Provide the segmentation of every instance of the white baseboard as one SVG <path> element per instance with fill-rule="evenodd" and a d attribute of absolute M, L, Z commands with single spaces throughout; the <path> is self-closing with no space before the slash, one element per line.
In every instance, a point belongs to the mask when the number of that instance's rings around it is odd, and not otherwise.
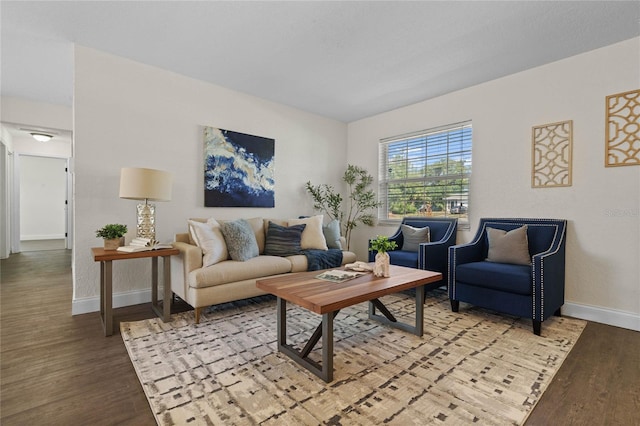
<path fill-rule="evenodd" d="M 113 308 L 117 308 L 121 307 L 147 303 L 151 302 L 151 289 L 146 289 L 144 290 L 140 290 L 121 293 L 115 293 L 113 296 Z M 98 295 L 93 297 L 90 297 L 72 300 L 72 315 L 76 315 L 100 311 L 100 299 Z"/>
<path fill-rule="evenodd" d="M 609 325 L 628 329 L 636 331 L 640 331 L 640 315 L 623 311 L 599 307 L 568 302 L 565 302 L 562 308 L 562 314 L 568 316 Z M 122 293 L 117 293 L 113 295 L 113 307 L 116 308 L 151 302 L 151 289 L 140 290 Z M 98 295 L 93 297 L 72 300 L 72 315 L 77 315 L 86 313 L 95 312 L 100 310 L 100 300 Z"/>
<path fill-rule="evenodd" d="M 640 315 L 624 311 L 567 302 L 562 306 L 562 315 L 573 317 L 605 324 L 628 329 L 636 331 L 640 331 Z"/>
<path fill-rule="evenodd" d="M 66 238 L 64 234 L 47 234 L 45 235 L 22 235 L 20 238 L 21 241 L 44 240 L 60 239 L 64 239 Z"/>

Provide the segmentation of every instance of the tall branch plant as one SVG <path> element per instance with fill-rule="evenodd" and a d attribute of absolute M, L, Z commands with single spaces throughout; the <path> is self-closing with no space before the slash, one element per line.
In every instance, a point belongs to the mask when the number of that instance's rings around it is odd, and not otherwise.
<path fill-rule="evenodd" d="M 370 187 L 374 178 L 363 168 L 353 165 L 348 165 L 342 179 L 346 183 L 348 196 L 346 209 L 343 209 L 343 197 L 333 186 L 326 184 L 312 185 L 309 180 L 306 184 L 306 189 L 313 199 L 314 209 L 324 212 L 331 220 L 335 219 L 339 221 L 342 233 L 345 237 L 349 250 L 352 231 L 360 223 L 373 227 L 375 215 L 370 211 L 380 206 L 376 198 L 376 194 Z"/>

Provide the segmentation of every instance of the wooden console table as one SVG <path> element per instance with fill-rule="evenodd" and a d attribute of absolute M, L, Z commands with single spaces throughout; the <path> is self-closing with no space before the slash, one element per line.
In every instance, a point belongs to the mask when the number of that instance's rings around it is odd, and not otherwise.
<path fill-rule="evenodd" d="M 179 254 L 179 250 L 172 248 L 130 253 L 120 252 L 116 250 L 105 250 L 101 247 L 91 249 L 94 257 L 94 261 L 100 262 L 100 313 L 103 325 L 105 336 L 110 336 L 113 334 L 112 279 L 112 262 L 115 260 L 123 260 L 145 258 L 152 258 L 152 310 L 165 322 L 170 321 L 171 298 L 170 265 L 170 256 Z M 163 260 L 163 279 L 164 291 L 162 304 L 162 308 L 158 299 L 158 260 L 161 256 Z"/>

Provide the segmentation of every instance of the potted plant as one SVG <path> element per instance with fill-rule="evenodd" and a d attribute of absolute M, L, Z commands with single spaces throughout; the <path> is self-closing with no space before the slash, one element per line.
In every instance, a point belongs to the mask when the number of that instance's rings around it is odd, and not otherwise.
<path fill-rule="evenodd" d="M 103 238 L 104 240 L 104 250 L 115 250 L 121 245 L 121 241 L 124 236 L 128 230 L 126 225 L 118 224 L 108 224 L 103 227 L 97 230 L 96 231 L 96 237 Z"/>
<path fill-rule="evenodd" d="M 374 225 L 374 216 L 370 211 L 380 206 L 375 193 L 370 187 L 373 181 L 373 176 L 364 168 L 349 164 L 346 169 L 342 179 L 348 186 L 347 215 L 342 209 L 343 197 L 333 186 L 326 184 L 312 185 L 309 180 L 306 184 L 306 189 L 313 199 L 314 209 L 322 211 L 328 215 L 329 219 L 335 219 L 340 223 L 349 249 L 352 230 L 360 223 L 370 226 Z"/>
<path fill-rule="evenodd" d="M 370 241 L 370 251 L 377 251 L 375 258 L 374 270 L 373 272 L 375 276 L 382 277 L 389 277 L 390 261 L 388 251 L 393 250 L 398 247 L 396 241 L 390 241 L 388 237 L 379 235 L 374 239 Z"/>

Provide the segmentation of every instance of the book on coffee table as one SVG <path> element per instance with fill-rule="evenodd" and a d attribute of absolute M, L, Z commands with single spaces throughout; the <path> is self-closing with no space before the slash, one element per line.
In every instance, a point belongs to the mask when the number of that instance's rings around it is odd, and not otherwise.
<path fill-rule="evenodd" d="M 314 277 L 319 279 L 333 282 L 340 283 L 362 276 L 366 274 L 366 272 L 360 272 L 340 270 L 329 270 L 331 271 L 326 271 Z"/>

